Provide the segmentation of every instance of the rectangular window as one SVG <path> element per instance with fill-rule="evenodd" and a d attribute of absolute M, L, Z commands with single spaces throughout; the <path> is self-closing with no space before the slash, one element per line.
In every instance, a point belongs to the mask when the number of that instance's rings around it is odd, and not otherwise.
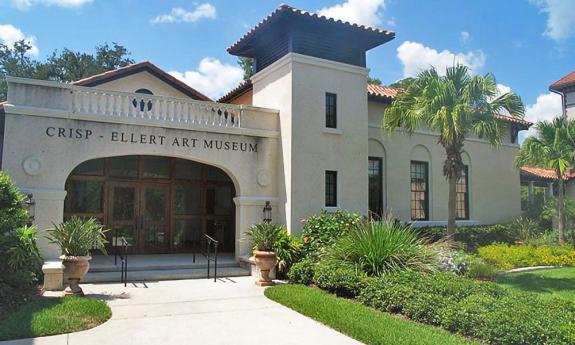
<path fill-rule="evenodd" d="M 329 128 L 337 128 L 337 95 L 332 93 L 326 93 L 325 96 L 326 123 L 326 127 Z"/>
<path fill-rule="evenodd" d="M 383 213 L 383 194 L 382 171 L 382 158 L 378 157 L 368 157 L 368 170 L 369 188 L 368 192 L 369 202 L 369 210 L 372 215 L 377 216 L 381 216 Z"/>
<path fill-rule="evenodd" d="M 428 171 L 428 162 L 411 161 L 410 175 L 411 183 L 411 220 L 429 220 L 429 194 Z"/>
<path fill-rule="evenodd" d="M 469 219 L 469 204 L 468 181 L 468 166 L 464 166 L 461 177 L 457 182 L 456 187 L 456 219 L 463 220 Z"/>
<path fill-rule="evenodd" d="M 337 207 L 337 171 L 325 171 L 325 207 Z"/>

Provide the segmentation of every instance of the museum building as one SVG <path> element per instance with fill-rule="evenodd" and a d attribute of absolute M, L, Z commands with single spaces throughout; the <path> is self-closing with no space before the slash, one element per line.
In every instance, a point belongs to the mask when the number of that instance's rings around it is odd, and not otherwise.
<path fill-rule="evenodd" d="M 131 254 L 163 254 L 188 253 L 204 233 L 220 240 L 220 250 L 229 254 L 238 262 L 250 254 L 250 246 L 243 234 L 251 225 L 262 221 L 262 209 L 269 203 L 273 222 L 285 224 L 291 233 L 298 234 L 303 219 L 324 209 L 356 211 L 362 214 L 391 212 L 400 219 L 419 224 L 446 224 L 448 185 L 442 173 L 444 154 L 435 133 L 421 129 L 410 135 L 400 129 L 390 137 L 380 129 L 382 114 L 400 90 L 367 83 L 366 52 L 395 38 L 395 33 L 338 21 L 283 5 L 227 49 L 231 55 L 254 58 L 254 75 L 217 102 L 146 61 L 70 83 L 8 77 L 8 100 L 0 106 L 1 166 L 33 201 L 32 212 L 40 233 L 70 216 L 96 217 L 110 230 L 109 237 L 122 236 L 129 240 Z M 498 117 L 504 129 L 502 145 L 494 150 L 483 138 L 468 138 L 465 144 L 465 173 L 457 186 L 457 217 L 460 224 L 508 222 L 521 214 L 519 171 L 512 164 L 518 149 L 517 134 L 532 125 L 526 121 L 502 115 Z M 58 262 L 59 250 L 40 236 L 39 246 L 46 261 L 46 272 Z"/>

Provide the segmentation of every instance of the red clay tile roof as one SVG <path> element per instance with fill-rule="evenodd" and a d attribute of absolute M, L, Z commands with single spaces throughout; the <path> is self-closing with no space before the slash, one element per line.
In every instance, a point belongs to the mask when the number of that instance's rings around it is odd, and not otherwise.
<path fill-rule="evenodd" d="M 387 98 L 392 101 L 398 93 L 401 92 L 401 89 L 385 86 L 374 84 L 369 84 L 368 82 L 367 86 L 367 90 L 368 96 L 380 97 Z"/>
<path fill-rule="evenodd" d="M 180 80 L 174 77 L 148 61 L 144 61 L 113 70 L 105 72 L 95 75 L 73 82 L 74 85 L 85 86 L 91 87 L 99 85 L 103 83 L 117 79 L 143 71 L 146 71 L 162 80 L 183 93 L 193 98 L 205 101 L 213 101 L 211 99 Z"/>
<path fill-rule="evenodd" d="M 507 122 L 519 124 L 520 125 L 529 127 L 533 125 L 533 123 L 524 119 L 508 115 L 500 114 L 499 114 L 495 116 L 496 118 Z"/>
<path fill-rule="evenodd" d="M 557 175 L 554 170 L 529 166 L 524 166 L 520 168 L 521 174 L 525 176 L 531 177 L 535 177 L 548 180 L 558 180 Z M 570 180 L 575 178 L 575 171 L 571 171 L 564 176 L 564 180 Z"/>
<path fill-rule="evenodd" d="M 566 87 L 570 86 L 575 85 L 575 71 L 573 71 L 560 79 L 556 81 L 549 86 L 550 89 L 553 90 L 559 91 Z"/>
<path fill-rule="evenodd" d="M 299 15 L 304 16 L 325 22 L 340 24 L 349 28 L 383 35 L 391 39 L 395 37 L 395 32 L 356 24 L 322 16 L 295 8 L 285 4 L 281 4 L 277 9 L 260 22 L 237 41 L 229 47 L 226 50 L 231 53 L 232 51 L 254 35 L 261 29 L 271 22 L 283 12 L 290 12 Z"/>
<path fill-rule="evenodd" d="M 217 102 L 222 103 L 227 103 L 238 97 L 246 92 L 250 91 L 253 86 L 250 79 L 242 82 L 236 87 L 223 96 L 217 100 Z"/>

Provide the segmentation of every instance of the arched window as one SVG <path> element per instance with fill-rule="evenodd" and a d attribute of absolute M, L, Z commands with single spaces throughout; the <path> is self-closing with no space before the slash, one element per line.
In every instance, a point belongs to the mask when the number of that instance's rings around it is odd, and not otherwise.
<path fill-rule="evenodd" d="M 150 99 L 146 102 L 144 98 L 136 99 L 135 97 L 132 102 L 133 106 L 140 109 L 140 111 L 144 111 L 147 107 L 147 111 L 151 111 L 153 105 Z M 149 95 L 153 95 L 153 92 L 148 89 L 144 88 L 139 89 L 134 92 L 136 93 Z"/>

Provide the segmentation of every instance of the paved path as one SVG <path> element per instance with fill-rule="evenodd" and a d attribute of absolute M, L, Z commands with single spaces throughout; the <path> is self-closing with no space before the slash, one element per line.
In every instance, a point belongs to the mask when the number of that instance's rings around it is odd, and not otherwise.
<path fill-rule="evenodd" d="M 222 279 L 215 283 L 211 280 L 186 280 L 139 283 L 125 288 L 120 284 L 87 284 L 82 286 L 86 294 L 107 300 L 113 311 L 112 319 L 103 324 L 90 330 L 69 334 L 4 342 L 0 344 L 29 345 L 103 345 L 107 344 L 130 345 L 149 345 L 220 344 L 224 345 L 241 344 L 295 344 L 299 345 L 310 344 L 361 344 L 354 340 L 268 299 L 263 294 L 263 289 L 254 285 L 254 277 L 237 277 L 239 278 Z"/>

